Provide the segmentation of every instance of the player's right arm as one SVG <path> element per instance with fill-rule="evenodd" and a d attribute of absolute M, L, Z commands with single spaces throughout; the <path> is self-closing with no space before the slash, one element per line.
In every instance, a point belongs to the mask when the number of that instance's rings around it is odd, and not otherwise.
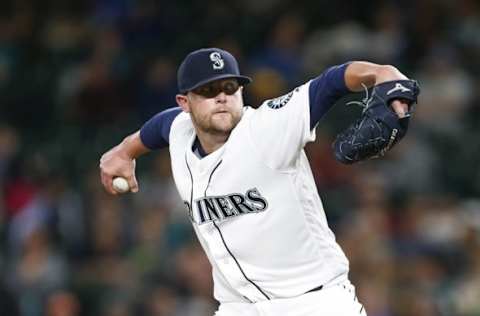
<path fill-rule="evenodd" d="M 177 107 L 160 112 L 144 124 L 140 130 L 128 136 L 119 144 L 103 154 L 100 160 L 100 169 L 101 181 L 107 192 L 116 195 L 117 193 L 112 186 L 113 178 L 118 177 L 124 177 L 128 182 L 131 192 L 138 192 L 138 184 L 135 174 L 135 163 L 137 158 L 153 150 L 162 148 L 168 146 L 170 129 L 173 121 L 178 114 L 181 113 L 181 109 Z"/>

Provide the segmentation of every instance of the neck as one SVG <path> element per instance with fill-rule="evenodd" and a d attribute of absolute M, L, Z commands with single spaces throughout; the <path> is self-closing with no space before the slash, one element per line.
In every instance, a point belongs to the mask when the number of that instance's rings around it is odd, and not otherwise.
<path fill-rule="evenodd" d="M 230 133 L 220 134 L 222 133 L 214 134 L 210 133 L 201 131 L 197 128 L 196 133 L 201 145 L 206 154 L 209 154 L 213 152 L 222 146 L 227 141 L 229 136 L 230 136 Z"/>

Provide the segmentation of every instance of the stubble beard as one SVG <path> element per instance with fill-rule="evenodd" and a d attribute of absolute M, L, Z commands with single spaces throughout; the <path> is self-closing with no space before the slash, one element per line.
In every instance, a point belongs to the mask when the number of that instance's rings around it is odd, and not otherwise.
<path fill-rule="evenodd" d="M 222 122 L 218 122 L 220 119 L 212 117 L 215 115 L 213 115 L 207 118 L 199 119 L 192 113 L 192 118 L 197 128 L 199 128 L 202 132 L 218 136 L 228 136 L 231 132 L 237 125 L 241 119 L 241 115 L 236 115 L 229 112 L 228 117 L 222 118 Z"/>

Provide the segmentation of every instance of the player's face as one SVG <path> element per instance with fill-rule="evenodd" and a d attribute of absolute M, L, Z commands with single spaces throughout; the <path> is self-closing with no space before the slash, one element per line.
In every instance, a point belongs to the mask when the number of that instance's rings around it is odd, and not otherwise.
<path fill-rule="evenodd" d="M 195 89 L 187 94 L 188 112 L 190 112 L 196 127 L 207 133 L 218 134 L 228 134 L 237 125 L 241 118 L 243 111 L 242 88 L 236 79 L 224 79 L 212 82 Z"/>

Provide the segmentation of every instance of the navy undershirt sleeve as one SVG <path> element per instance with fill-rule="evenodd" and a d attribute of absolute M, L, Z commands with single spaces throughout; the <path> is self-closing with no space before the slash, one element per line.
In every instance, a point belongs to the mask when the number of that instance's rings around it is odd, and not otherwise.
<path fill-rule="evenodd" d="M 169 143 L 169 139 L 170 129 L 173 121 L 179 113 L 183 112 L 180 107 L 173 107 L 175 108 L 170 108 L 159 113 L 154 116 L 144 124 L 140 130 L 140 138 L 143 144 L 148 148 L 152 150 L 167 147 Z"/>
<path fill-rule="evenodd" d="M 334 66 L 329 68 L 311 82 L 309 88 L 310 119 L 310 128 L 313 129 L 320 120 L 328 111 L 339 98 L 351 92 L 347 87 L 345 81 L 345 71 L 349 63 Z"/>

